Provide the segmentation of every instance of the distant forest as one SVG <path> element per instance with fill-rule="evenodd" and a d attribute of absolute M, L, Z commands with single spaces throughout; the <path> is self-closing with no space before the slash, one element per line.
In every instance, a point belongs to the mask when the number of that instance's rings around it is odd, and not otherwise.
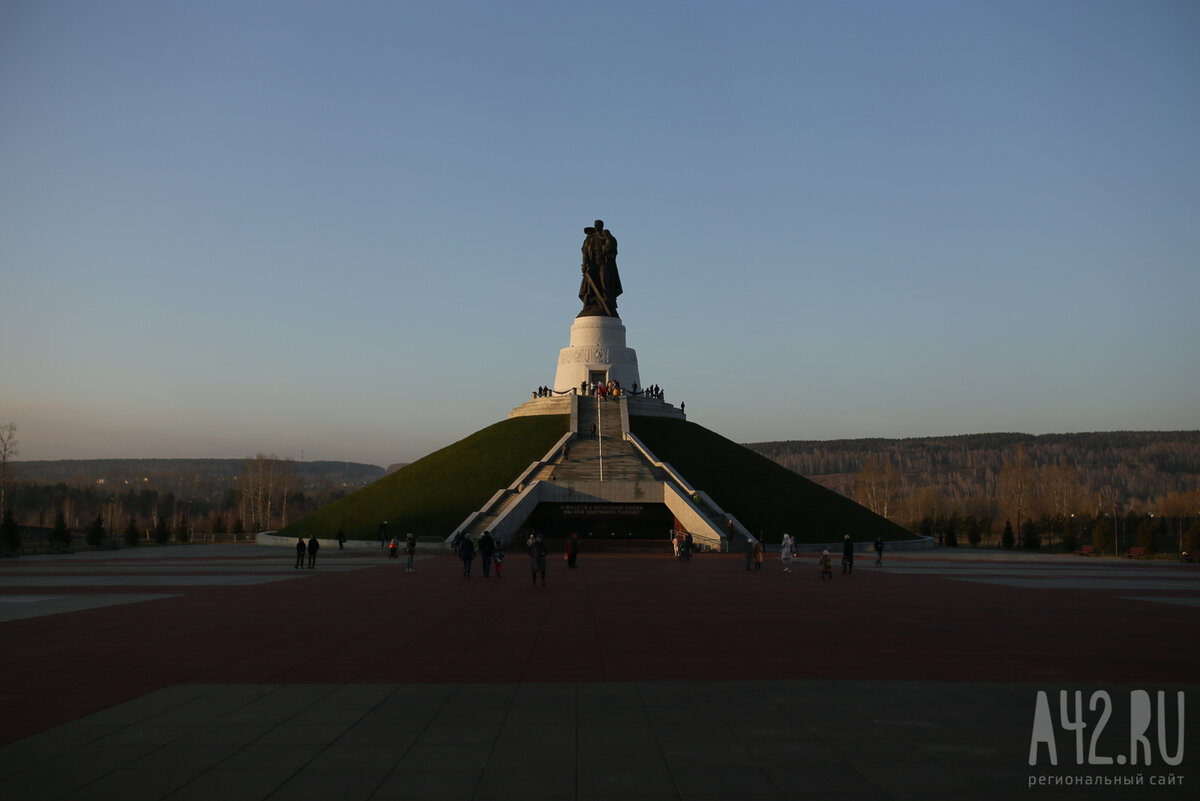
<path fill-rule="evenodd" d="M 748 447 L 905 527 L 954 544 L 960 537 L 972 543 L 1073 549 L 1076 542 L 1096 543 L 1113 552 L 1144 541 L 1153 552 L 1200 547 L 1200 431 L 1174 432 L 1113 432 L 1043 435 L 1003 433 L 926 438 L 761 442 Z M 8 461 L 0 505 L 28 535 L 42 537 L 53 528 L 79 533 L 103 527 L 105 536 L 139 540 L 187 539 L 196 533 L 229 534 L 277 529 L 385 475 L 384 467 L 348 462 L 301 462 L 261 454 L 249 459 L 204 459 Z"/>
<path fill-rule="evenodd" d="M 925 521 L 959 517 L 987 521 L 988 532 L 998 532 L 1006 521 L 1019 528 L 1027 520 L 1055 521 L 1074 516 L 1096 518 L 1107 516 L 1171 518 L 1183 527 L 1200 513 L 1200 431 L 1170 432 L 1111 432 L 1039 435 L 1000 433 L 927 438 L 762 442 L 747 445 L 775 461 L 861 503 L 911 529 L 920 529 Z"/>
<path fill-rule="evenodd" d="M 59 524 L 72 533 L 103 525 L 105 536 L 124 536 L 146 539 L 183 539 L 197 532 L 232 534 L 275 529 L 384 476 L 384 467 L 351 462 L 317 461 L 300 462 L 260 453 L 249 459 L 105 459 L 8 462 L 6 509 L 20 527 L 45 531 Z"/>

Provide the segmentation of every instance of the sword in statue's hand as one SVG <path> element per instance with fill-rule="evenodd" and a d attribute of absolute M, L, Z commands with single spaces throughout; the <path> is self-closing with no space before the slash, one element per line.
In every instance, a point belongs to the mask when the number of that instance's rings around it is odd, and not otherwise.
<path fill-rule="evenodd" d="M 607 316 L 615 316 L 609 307 L 603 295 L 599 290 L 593 278 L 587 270 L 586 266 L 582 266 L 583 274 L 588 284 L 605 312 Z"/>

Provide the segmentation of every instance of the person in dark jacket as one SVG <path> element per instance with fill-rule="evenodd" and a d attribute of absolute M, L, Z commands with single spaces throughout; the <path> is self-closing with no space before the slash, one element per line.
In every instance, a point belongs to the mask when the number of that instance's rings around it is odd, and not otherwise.
<path fill-rule="evenodd" d="M 416 541 L 415 536 L 412 532 L 406 533 L 406 546 L 405 548 L 407 557 L 406 568 L 406 572 L 413 572 L 413 564 L 416 547 Z"/>
<path fill-rule="evenodd" d="M 463 564 L 463 573 L 464 577 L 470 577 L 472 563 L 475 556 L 475 547 L 474 543 L 469 536 L 463 536 L 459 548 L 459 554 Z"/>
<path fill-rule="evenodd" d="M 881 538 L 877 537 L 874 543 L 874 548 L 877 554 L 876 566 L 882 566 L 882 555 L 884 548 L 884 544 Z"/>
<path fill-rule="evenodd" d="M 542 535 L 534 533 L 528 538 L 527 549 L 531 558 L 532 583 L 536 586 L 539 574 L 544 587 L 546 582 L 546 562 L 547 548 Z"/>
<path fill-rule="evenodd" d="M 478 547 L 482 563 L 482 567 L 483 577 L 489 577 L 493 554 L 495 549 L 495 542 L 489 531 L 485 531 L 479 540 Z"/>
<path fill-rule="evenodd" d="M 843 549 L 843 560 L 842 558 L 843 573 L 852 573 L 854 554 L 854 546 L 849 534 L 844 536 Z"/>
<path fill-rule="evenodd" d="M 297 569 L 303 567 L 307 550 L 305 542 L 302 537 L 299 537 L 295 547 L 296 551 L 296 562 L 294 567 Z"/>
<path fill-rule="evenodd" d="M 307 544 L 308 566 L 310 569 L 315 567 L 315 561 L 317 553 L 320 547 L 318 540 L 314 533 Z"/>
<path fill-rule="evenodd" d="M 569 536 L 566 546 L 567 566 L 572 569 L 576 567 L 576 560 L 579 549 L 579 539 L 576 533 L 572 532 Z"/>

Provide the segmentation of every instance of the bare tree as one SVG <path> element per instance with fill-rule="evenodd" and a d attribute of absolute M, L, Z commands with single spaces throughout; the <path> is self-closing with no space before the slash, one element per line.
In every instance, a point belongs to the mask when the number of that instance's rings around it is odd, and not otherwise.
<path fill-rule="evenodd" d="M 1022 518 L 1027 508 L 1031 493 L 1031 474 L 1028 457 L 1024 445 L 1019 445 L 1009 452 L 1002 467 L 998 481 L 998 490 L 1000 498 L 1008 509 L 1015 514 L 1017 547 L 1022 546 Z"/>
<path fill-rule="evenodd" d="M 285 499 L 288 483 L 285 470 L 278 456 L 274 454 L 269 455 L 259 452 L 254 458 L 246 460 L 244 482 L 242 486 L 243 496 L 249 507 L 253 531 L 271 530 L 277 488 L 282 482 Z"/>
<path fill-rule="evenodd" d="M 1047 465 L 1040 471 L 1040 485 L 1047 515 L 1054 517 L 1067 517 L 1076 505 L 1078 490 L 1077 470 L 1073 464 L 1060 462 Z"/>
<path fill-rule="evenodd" d="M 867 459 L 857 479 L 855 489 L 855 500 L 875 513 L 883 517 L 888 518 L 890 504 L 898 483 L 896 471 L 888 457 L 878 458 Z"/>
<path fill-rule="evenodd" d="M 18 427 L 12 422 L 8 422 L 0 425 L 0 519 L 3 519 L 5 511 L 6 492 L 10 477 L 9 460 L 17 455 L 17 441 L 14 437 Z"/>

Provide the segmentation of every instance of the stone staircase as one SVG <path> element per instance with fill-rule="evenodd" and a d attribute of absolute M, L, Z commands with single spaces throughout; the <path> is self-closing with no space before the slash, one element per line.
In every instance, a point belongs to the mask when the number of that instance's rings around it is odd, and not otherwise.
<path fill-rule="evenodd" d="M 666 484 L 685 496 L 689 491 L 683 478 L 676 479 L 667 467 L 656 464 L 653 457 L 625 438 L 622 422 L 626 398 L 611 398 L 597 402 L 596 398 L 579 398 L 574 404 L 575 436 L 566 443 L 566 451 L 549 454 L 544 462 L 536 464 L 521 480 L 521 484 L 504 490 L 484 509 L 474 516 L 463 531 L 475 539 L 488 529 L 501 536 L 512 536 L 513 531 L 539 502 L 571 502 L 574 497 L 603 498 L 608 502 L 626 503 L 638 498 L 667 495 L 665 502 L 685 525 L 699 535 L 706 531 L 709 538 L 728 532 L 728 519 L 701 494 L 694 495 L 685 508 L 674 494 L 660 487 Z M 519 501 L 517 516 L 504 513 Z M 532 492 L 523 496 L 524 491 L 532 488 Z"/>
<path fill-rule="evenodd" d="M 598 403 L 594 398 L 585 398 L 579 402 L 577 438 L 568 445 L 568 458 L 553 467 L 552 475 L 554 481 L 628 481 L 641 482 L 666 480 L 665 474 L 648 463 L 632 444 L 625 440 L 622 428 L 620 402 L 612 398 Z M 591 434 L 595 424 L 598 437 Z"/>

